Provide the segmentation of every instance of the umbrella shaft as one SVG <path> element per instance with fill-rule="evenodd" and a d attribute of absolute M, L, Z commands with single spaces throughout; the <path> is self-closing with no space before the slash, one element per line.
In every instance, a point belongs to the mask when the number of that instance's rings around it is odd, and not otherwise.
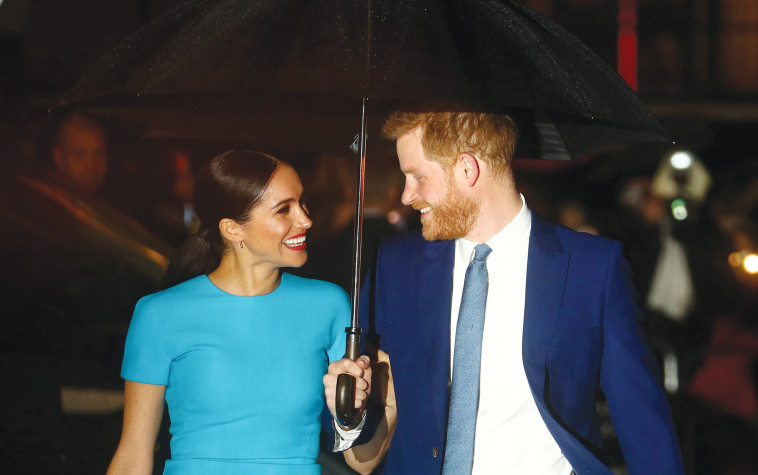
<path fill-rule="evenodd" d="M 361 257 L 363 222 L 364 191 L 367 131 L 366 106 L 367 98 L 364 97 L 362 103 L 361 126 L 359 145 L 359 151 L 360 159 L 356 193 L 356 207 L 354 225 L 353 262 L 351 304 L 352 309 L 351 322 L 351 327 L 358 327 L 358 310 L 359 306 Z"/>

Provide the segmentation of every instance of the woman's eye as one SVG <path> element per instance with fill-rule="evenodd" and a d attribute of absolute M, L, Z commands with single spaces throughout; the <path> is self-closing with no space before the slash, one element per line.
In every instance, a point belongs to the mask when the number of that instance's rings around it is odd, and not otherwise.
<path fill-rule="evenodd" d="M 277 211 L 278 214 L 287 214 L 290 210 L 290 206 L 288 205 L 286 206 L 284 206 Z"/>

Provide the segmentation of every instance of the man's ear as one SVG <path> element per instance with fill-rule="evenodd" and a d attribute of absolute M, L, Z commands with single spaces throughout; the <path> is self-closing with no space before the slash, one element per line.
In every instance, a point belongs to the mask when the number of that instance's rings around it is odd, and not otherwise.
<path fill-rule="evenodd" d="M 462 173 L 465 181 L 468 186 L 473 186 L 477 181 L 480 175 L 480 168 L 478 159 L 472 155 L 467 153 L 463 153 L 458 156 L 456 165 L 458 166 Z"/>
<path fill-rule="evenodd" d="M 245 236 L 241 226 L 235 220 L 228 218 L 224 218 L 219 221 L 219 230 L 222 236 L 230 241 L 236 243 L 243 240 Z"/>

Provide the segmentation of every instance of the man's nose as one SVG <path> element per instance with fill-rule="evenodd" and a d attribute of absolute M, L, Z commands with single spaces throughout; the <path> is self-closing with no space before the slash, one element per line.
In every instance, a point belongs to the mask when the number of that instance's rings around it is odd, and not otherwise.
<path fill-rule="evenodd" d="M 401 196 L 401 202 L 405 205 L 409 205 L 417 199 L 417 194 L 415 190 L 415 186 L 413 186 L 407 179 Z"/>
<path fill-rule="evenodd" d="M 96 167 L 107 163 L 107 156 L 99 151 L 95 151 L 89 152 L 85 155 L 85 160 L 88 166 L 92 167 Z"/>

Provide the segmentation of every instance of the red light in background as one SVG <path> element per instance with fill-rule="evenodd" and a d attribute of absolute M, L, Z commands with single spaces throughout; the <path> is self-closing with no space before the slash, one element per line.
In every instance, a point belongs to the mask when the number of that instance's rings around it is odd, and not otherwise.
<path fill-rule="evenodd" d="M 177 175 L 183 174 L 189 172 L 189 159 L 187 155 L 181 152 L 179 152 L 174 155 L 175 163 L 175 168 Z"/>
<path fill-rule="evenodd" d="M 637 0 L 618 0 L 618 18 L 617 71 L 626 81 L 633 90 L 637 91 L 637 34 L 636 30 L 637 26 Z"/>

